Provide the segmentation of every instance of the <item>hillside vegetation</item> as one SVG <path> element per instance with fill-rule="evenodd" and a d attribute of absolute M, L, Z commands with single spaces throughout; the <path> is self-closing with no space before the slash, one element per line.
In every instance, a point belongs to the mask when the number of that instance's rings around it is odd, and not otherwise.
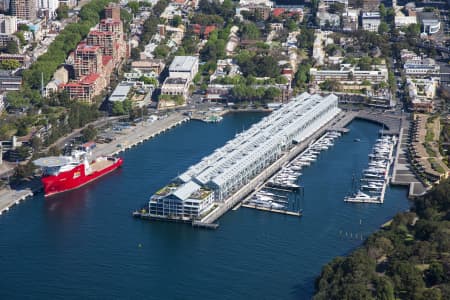
<path fill-rule="evenodd" d="M 316 281 L 316 293 L 313 299 L 413 299 L 450 299 L 450 179 L 436 186 L 429 194 L 415 200 L 411 211 L 397 214 L 389 226 L 371 235 L 362 247 L 347 257 L 338 257 L 324 267 L 320 276 Z"/>

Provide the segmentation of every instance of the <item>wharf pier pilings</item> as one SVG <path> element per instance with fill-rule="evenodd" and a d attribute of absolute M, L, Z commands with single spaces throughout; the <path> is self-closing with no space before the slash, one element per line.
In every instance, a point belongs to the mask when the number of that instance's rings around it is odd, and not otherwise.
<path fill-rule="evenodd" d="M 174 114 L 150 123 L 146 122 L 137 125 L 130 131 L 114 140 L 108 144 L 99 144 L 93 151 L 93 157 L 108 155 L 115 155 L 127 150 L 161 134 L 191 119 L 190 118 L 181 114 Z"/>
<path fill-rule="evenodd" d="M 280 168 L 300 154 L 309 144 L 317 139 L 326 132 L 330 128 L 336 127 L 337 128 L 343 128 L 353 119 L 350 119 L 346 116 L 347 112 L 341 112 L 336 118 L 325 125 L 318 130 L 308 138 L 291 149 L 280 158 L 262 172 L 255 177 L 222 203 L 214 210 L 209 214 L 204 217 L 201 221 L 201 223 L 210 224 L 215 223 L 217 219 L 218 219 L 229 210 L 236 206 L 240 202 L 253 192 L 257 188 L 262 185 L 276 173 Z"/>
<path fill-rule="evenodd" d="M 0 192 L 0 215 L 7 211 L 13 206 L 20 203 L 20 202 L 24 200 L 28 197 L 33 196 L 33 194 L 32 190 L 27 188 L 22 190 L 5 189 Z"/>

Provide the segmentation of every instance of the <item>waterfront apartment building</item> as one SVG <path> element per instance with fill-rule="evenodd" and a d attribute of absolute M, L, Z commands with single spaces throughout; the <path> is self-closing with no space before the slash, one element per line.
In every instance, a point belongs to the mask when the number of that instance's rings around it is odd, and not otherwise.
<path fill-rule="evenodd" d="M 373 70 L 360 70 L 349 64 L 342 64 L 338 70 L 324 69 L 311 68 L 310 71 L 311 82 L 315 84 L 319 84 L 327 80 L 339 82 L 343 84 L 360 84 L 366 80 L 373 84 L 377 84 L 388 81 L 388 71 L 386 67 L 381 65 L 373 66 Z"/>
<path fill-rule="evenodd" d="M 66 84 L 61 85 L 62 89 L 67 92 L 71 100 L 76 100 L 89 103 L 92 101 L 92 98 L 100 94 L 102 90 L 106 87 L 105 83 L 102 77 L 98 74 L 90 74 L 92 75 L 85 76 L 76 81 L 70 82 Z"/>
<path fill-rule="evenodd" d="M 168 216 L 174 216 L 182 218 L 200 218 L 204 213 L 209 211 L 214 206 L 214 195 L 212 191 L 204 188 L 192 181 L 191 181 L 178 186 L 169 186 L 162 189 L 155 194 L 150 201 L 149 206 L 149 213 L 155 216 L 167 217 Z"/>
<path fill-rule="evenodd" d="M 17 17 L 15 16 L 0 15 L 0 33 L 3 34 L 10 35 L 16 32 L 17 30 Z"/>
<path fill-rule="evenodd" d="M 181 219 L 199 219 L 213 206 L 212 201 L 223 202 L 273 163 L 293 147 L 309 137 L 335 117 L 341 111 L 338 107 L 338 99 L 334 94 L 325 97 L 303 93 L 254 125 L 244 132 L 238 134 L 231 140 L 180 175 L 170 184 L 156 192 L 149 200 L 149 215 Z M 196 199 L 201 201 L 192 201 Z"/>
<path fill-rule="evenodd" d="M 101 73 L 102 69 L 102 52 L 100 46 L 91 46 L 84 43 L 80 43 L 77 47 L 74 54 L 74 62 L 75 76 L 77 80 L 84 76 L 96 73 Z"/>
<path fill-rule="evenodd" d="M 105 14 L 113 18 L 102 19 L 98 25 L 90 31 L 85 41 L 78 44 L 73 56 L 73 63 L 76 80 L 68 83 L 61 84 L 59 88 L 67 91 L 71 99 L 76 99 L 86 102 L 91 102 L 93 97 L 98 95 L 109 85 L 111 75 L 113 71 L 127 55 L 126 50 L 126 45 L 123 33 L 123 25 L 120 19 L 120 9 L 114 6 L 107 6 Z"/>
<path fill-rule="evenodd" d="M 113 56 L 113 57 L 117 56 L 117 50 L 118 50 L 114 45 L 115 40 L 113 32 L 105 31 L 91 30 L 93 31 L 90 31 L 87 37 L 87 44 L 91 46 L 96 46 L 100 47 L 102 54 L 105 55 Z"/>
<path fill-rule="evenodd" d="M 20 19 L 31 20 L 33 20 L 37 18 L 37 5 L 36 0 L 11 0 L 10 4 L 11 8 L 11 15 L 15 16 Z"/>

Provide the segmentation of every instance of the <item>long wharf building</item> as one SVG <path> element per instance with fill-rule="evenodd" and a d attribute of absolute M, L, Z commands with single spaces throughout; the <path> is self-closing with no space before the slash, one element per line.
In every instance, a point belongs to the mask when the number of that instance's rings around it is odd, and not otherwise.
<path fill-rule="evenodd" d="M 278 159 L 297 144 L 308 138 L 337 115 L 341 111 L 338 107 L 338 99 L 334 94 L 325 97 L 303 93 L 242 133 L 237 134 L 234 138 L 176 178 L 169 184 L 151 196 L 149 203 L 149 215 L 157 217 L 164 217 L 186 219 L 199 219 L 212 210 L 215 204 L 223 202 Z"/>

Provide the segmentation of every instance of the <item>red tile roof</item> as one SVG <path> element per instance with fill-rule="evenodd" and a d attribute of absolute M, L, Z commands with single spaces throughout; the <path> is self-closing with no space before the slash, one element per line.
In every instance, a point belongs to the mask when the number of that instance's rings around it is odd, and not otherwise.
<path fill-rule="evenodd" d="M 65 88 L 66 87 L 70 88 L 71 87 L 81 87 L 81 84 L 77 82 L 70 82 L 72 83 L 62 84 L 61 83 L 61 87 Z"/>
<path fill-rule="evenodd" d="M 113 35 L 113 32 L 107 31 L 103 31 L 93 30 L 89 32 L 89 35 Z"/>
<path fill-rule="evenodd" d="M 97 46 L 88 45 L 84 42 L 82 42 L 78 44 L 76 51 L 89 52 L 96 52 L 101 47 Z"/>
<path fill-rule="evenodd" d="M 207 35 L 208 35 L 217 28 L 215 27 L 217 26 L 211 25 L 210 26 L 206 26 L 204 30 L 204 34 Z"/>
<path fill-rule="evenodd" d="M 103 66 L 105 66 L 112 60 L 112 56 L 102 56 L 102 62 Z"/>
<path fill-rule="evenodd" d="M 278 17 L 279 16 L 285 12 L 285 9 L 281 8 L 276 8 L 272 10 L 272 14 L 274 17 Z"/>
<path fill-rule="evenodd" d="M 100 76 L 99 74 L 95 73 L 88 75 L 84 77 L 80 80 L 80 83 L 83 84 L 89 85 L 95 83 L 95 82 Z"/>

